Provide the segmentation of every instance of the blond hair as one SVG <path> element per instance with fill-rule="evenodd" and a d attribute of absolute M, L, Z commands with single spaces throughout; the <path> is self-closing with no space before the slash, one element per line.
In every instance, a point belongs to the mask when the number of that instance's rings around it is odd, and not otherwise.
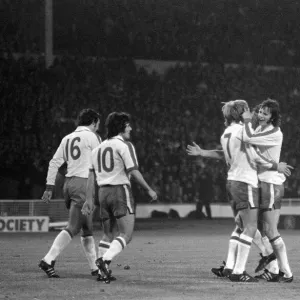
<path fill-rule="evenodd" d="M 249 108 L 248 104 L 245 100 L 241 100 L 239 99 L 237 100 L 232 100 L 228 102 L 222 103 L 224 104 L 222 108 L 223 115 L 225 120 L 225 125 L 228 126 L 233 122 L 240 123 L 238 122 L 243 121 L 242 116 L 243 112 L 247 109 Z"/>

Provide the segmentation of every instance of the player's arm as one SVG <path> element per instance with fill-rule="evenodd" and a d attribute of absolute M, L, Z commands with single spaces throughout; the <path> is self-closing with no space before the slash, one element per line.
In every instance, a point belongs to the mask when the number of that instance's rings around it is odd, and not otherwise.
<path fill-rule="evenodd" d="M 65 161 L 63 147 L 63 141 L 62 141 L 56 152 L 51 160 L 50 159 L 48 170 L 46 182 L 46 189 L 41 199 L 47 203 L 50 201 L 52 197 L 52 193 L 55 185 L 55 181 L 57 174 L 58 170 Z"/>
<path fill-rule="evenodd" d="M 223 160 L 225 159 L 223 150 L 205 150 L 203 149 L 198 145 L 194 142 L 193 141 L 193 145 L 188 145 L 186 151 L 188 155 L 193 156 L 198 156 L 215 159 L 219 160 Z"/>
<path fill-rule="evenodd" d="M 132 178 L 147 192 L 150 197 L 152 201 L 156 201 L 157 199 L 157 195 L 155 191 L 150 187 L 143 177 L 143 176 L 138 169 L 133 169 L 127 173 L 132 177 L 130 178 Z"/>
<path fill-rule="evenodd" d="M 141 173 L 138 169 L 138 163 L 136 154 L 134 146 L 129 142 L 126 143 L 127 146 L 120 152 L 120 156 L 122 157 L 128 176 L 132 178 L 147 192 L 151 199 L 153 201 L 157 200 L 157 195 L 155 191 L 150 187 L 143 177 Z"/>
<path fill-rule="evenodd" d="M 244 118 L 243 135 L 243 141 L 250 144 L 255 145 L 272 146 L 281 144 L 282 140 L 280 134 L 279 127 L 276 127 L 270 130 L 263 132 L 258 133 L 254 133 L 254 131 L 252 127 L 251 120 L 250 118 L 246 118 L 245 120 Z"/>
<path fill-rule="evenodd" d="M 258 148 L 259 147 L 252 146 L 248 144 L 245 144 L 246 152 L 248 157 L 250 161 L 254 161 L 261 168 L 267 170 L 274 170 L 284 174 L 284 175 L 289 176 L 291 175 L 291 169 L 293 169 L 293 167 L 284 162 L 281 162 L 277 163 L 274 161 L 267 158 L 262 154 Z"/>

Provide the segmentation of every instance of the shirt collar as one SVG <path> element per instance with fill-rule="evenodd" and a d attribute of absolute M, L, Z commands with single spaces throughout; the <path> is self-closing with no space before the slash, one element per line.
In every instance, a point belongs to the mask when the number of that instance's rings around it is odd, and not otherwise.
<path fill-rule="evenodd" d="M 78 126 L 75 131 L 75 132 L 84 131 L 91 131 L 88 127 L 84 126 Z"/>
<path fill-rule="evenodd" d="M 120 140 L 123 141 L 124 141 L 123 137 L 119 135 L 115 136 L 112 138 L 115 139 L 115 138 Z"/>

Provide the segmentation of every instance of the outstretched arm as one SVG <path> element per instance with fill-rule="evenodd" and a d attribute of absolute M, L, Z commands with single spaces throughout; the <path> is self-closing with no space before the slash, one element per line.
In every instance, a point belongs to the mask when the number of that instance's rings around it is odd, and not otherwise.
<path fill-rule="evenodd" d="M 218 149 L 212 150 L 205 150 L 203 149 L 198 145 L 194 142 L 193 141 L 193 145 L 188 145 L 186 151 L 188 155 L 193 156 L 199 156 L 203 157 L 216 159 L 219 160 L 223 160 L 224 158 L 224 154 L 223 150 L 216 150 Z"/>

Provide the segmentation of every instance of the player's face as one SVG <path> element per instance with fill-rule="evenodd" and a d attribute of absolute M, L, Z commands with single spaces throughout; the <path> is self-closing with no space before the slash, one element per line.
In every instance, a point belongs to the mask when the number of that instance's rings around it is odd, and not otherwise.
<path fill-rule="evenodd" d="M 130 139 L 130 135 L 132 128 L 130 124 L 128 123 L 127 123 L 124 131 L 122 135 L 124 139 L 124 140 L 128 140 Z"/>
<path fill-rule="evenodd" d="M 262 107 L 264 108 L 260 108 L 258 114 L 259 125 L 264 126 L 268 125 L 270 122 L 272 115 L 269 108 L 267 107 Z"/>

